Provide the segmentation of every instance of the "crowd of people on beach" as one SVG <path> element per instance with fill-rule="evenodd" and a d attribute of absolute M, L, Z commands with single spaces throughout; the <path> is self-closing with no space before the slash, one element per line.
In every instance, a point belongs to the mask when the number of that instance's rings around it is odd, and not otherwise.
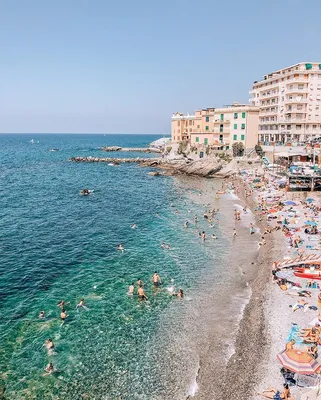
<path fill-rule="evenodd" d="M 319 224 L 318 220 L 321 216 L 321 206 L 318 199 L 301 194 L 298 200 L 289 199 L 289 193 L 279 185 L 279 178 L 270 175 L 263 171 L 259 173 L 252 170 L 239 173 L 245 184 L 245 197 L 253 195 L 256 204 L 254 210 L 258 221 L 264 227 L 259 245 L 263 246 L 267 243 L 265 237 L 275 232 L 284 237 L 287 253 L 283 260 L 274 261 L 271 271 L 271 280 L 285 295 L 285 304 L 293 299 L 295 303 L 288 306 L 289 312 L 298 318 L 290 317 L 292 321 L 288 336 L 284 338 L 284 347 L 277 355 L 280 364 L 280 379 L 283 383 L 283 387 L 279 389 L 272 387 L 256 393 L 257 396 L 276 400 L 284 399 L 293 400 L 296 393 L 301 393 L 297 386 L 298 380 L 302 381 L 304 377 L 316 378 L 321 371 L 321 365 L 313 360 L 318 361 L 318 348 L 321 344 L 321 297 L 320 284 L 315 280 L 296 276 L 292 268 L 296 266 L 320 270 L 321 277 L 321 262 L 317 262 L 321 248 L 321 239 L 318 228 Z M 290 363 L 286 365 L 286 358 L 296 354 L 298 359 L 297 364 L 304 356 L 311 363 L 311 369 L 310 374 L 300 374 L 299 368 Z M 235 209 L 234 216 L 236 221 L 241 217 Z M 254 233 L 254 226 L 250 223 L 250 234 Z M 314 386 L 320 382 L 315 378 Z M 303 387 L 309 384 L 299 383 Z M 314 318 L 310 316 L 314 313 Z"/>

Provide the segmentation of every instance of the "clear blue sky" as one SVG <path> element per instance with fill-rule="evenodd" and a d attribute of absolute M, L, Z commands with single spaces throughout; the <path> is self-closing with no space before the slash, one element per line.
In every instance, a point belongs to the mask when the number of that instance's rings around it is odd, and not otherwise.
<path fill-rule="evenodd" d="M 0 132 L 33 132 L 162 133 L 170 131 L 170 118 L 174 111 L 191 112 L 198 108 L 217 106 L 235 101 L 247 102 L 253 81 L 274 70 L 302 61 L 321 61 L 321 0 L 246 0 L 240 1 L 192 0 L 0 0 Z"/>

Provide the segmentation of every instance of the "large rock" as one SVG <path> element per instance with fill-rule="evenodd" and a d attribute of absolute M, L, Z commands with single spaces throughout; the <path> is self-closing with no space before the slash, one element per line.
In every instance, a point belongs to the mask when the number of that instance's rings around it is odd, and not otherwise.
<path fill-rule="evenodd" d="M 221 160 L 217 158 L 202 160 L 193 161 L 187 160 L 176 162 L 178 161 L 168 162 L 161 162 L 159 166 L 162 168 L 169 170 L 173 174 L 179 174 L 196 175 L 206 177 L 210 177 L 216 174 L 222 168 L 223 164 Z"/>

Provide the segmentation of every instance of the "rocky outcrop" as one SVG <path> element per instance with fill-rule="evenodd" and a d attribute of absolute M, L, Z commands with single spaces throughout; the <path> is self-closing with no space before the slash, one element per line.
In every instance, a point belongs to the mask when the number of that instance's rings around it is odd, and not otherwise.
<path fill-rule="evenodd" d="M 118 163 L 136 163 L 141 166 L 150 167 L 155 167 L 164 169 L 166 175 L 174 175 L 183 174 L 200 176 L 205 177 L 212 177 L 221 170 L 225 162 L 217 157 L 213 158 L 201 159 L 195 161 L 186 159 L 167 161 L 169 160 L 158 158 L 110 158 L 88 157 L 74 157 L 69 160 L 75 162 L 101 162 L 117 164 Z M 156 176 L 160 173 L 156 172 L 151 174 Z"/>
<path fill-rule="evenodd" d="M 165 164 L 160 166 L 170 171 L 172 175 L 181 174 L 193 175 L 205 177 L 210 177 L 214 176 L 217 172 L 221 170 L 222 166 L 222 163 L 220 159 L 214 158 L 216 159 L 210 159 L 193 161 L 177 162 L 163 163 Z"/>

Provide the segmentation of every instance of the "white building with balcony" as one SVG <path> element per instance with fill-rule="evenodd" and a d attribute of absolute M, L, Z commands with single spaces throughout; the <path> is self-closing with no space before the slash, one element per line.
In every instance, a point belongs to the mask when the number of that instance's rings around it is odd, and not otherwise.
<path fill-rule="evenodd" d="M 288 143 L 303 142 L 321 136 L 321 63 L 313 62 L 302 62 L 292 66 L 276 71 L 264 76 L 263 80 L 254 82 L 253 89 L 249 92 L 252 96 L 250 102 L 255 106 L 259 107 L 259 127 L 258 129 L 259 141 L 265 144 L 272 144 L 276 143 L 283 144 Z"/>

